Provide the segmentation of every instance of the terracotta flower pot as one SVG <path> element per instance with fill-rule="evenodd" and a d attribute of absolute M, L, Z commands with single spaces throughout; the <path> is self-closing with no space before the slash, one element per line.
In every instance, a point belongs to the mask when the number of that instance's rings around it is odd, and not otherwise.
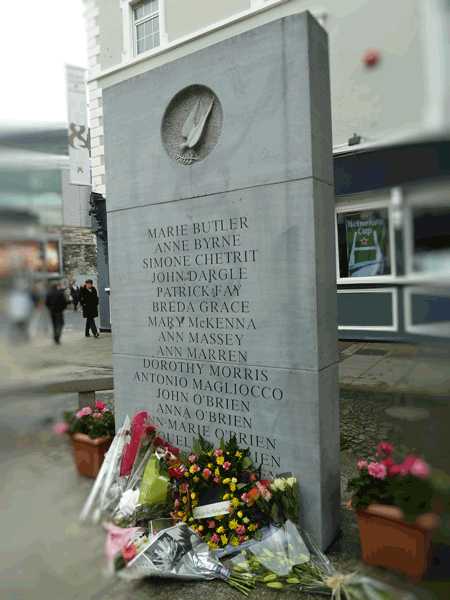
<path fill-rule="evenodd" d="M 86 477 L 95 478 L 99 471 L 103 462 L 105 453 L 107 452 L 112 441 L 111 436 L 92 439 L 87 434 L 76 433 L 71 436 L 75 463 L 79 474 Z"/>
<path fill-rule="evenodd" d="M 431 542 L 433 530 L 438 526 L 438 516 L 430 513 L 422 515 L 413 523 L 405 522 L 402 511 L 396 507 L 376 504 L 372 504 L 365 510 L 357 511 L 357 515 L 363 559 L 367 564 L 384 567 L 404 574 L 416 581 L 420 580 L 427 570 L 431 555 Z"/>

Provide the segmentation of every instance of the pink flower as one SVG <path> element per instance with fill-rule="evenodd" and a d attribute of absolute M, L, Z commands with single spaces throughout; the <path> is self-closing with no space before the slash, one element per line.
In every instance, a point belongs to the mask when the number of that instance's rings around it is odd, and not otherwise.
<path fill-rule="evenodd" d="M 245 534 L 246 530 L 244 525 L 238 525 L 240 526 L 236 527 L 236 532 L 238 536 L 243 536 Z"/>
<path fill-rule="evenodd" d="M 215 545 L 216 544 L 220 542 L 220 538 L 218 534 L 216 533 L 214 533 L 211 537 L 211 543 L 212 541 Z"/>
<path fill-rule="evenodd" d="M 377 455 L 391 456 L 394 450 L 394 446 L 388 442 L 387 441 L 383 441 L 378 444 L 377 449 Z"/>
<path fill-rule="evenodd" d="M 209 520 L 207 523 L 209 529 L 214 529 L 216 526 L 216 522 L 213 520 Z"/>
<path fill-rule="evenodd" d="M 220 478 L 216 477 L 215 476 L 213 480 L 216 484 L 220 483 Z"/>
<path fill-rule="evenodd" d="M 92 414 L 93 418 L 97 419 L 101 419 L 103 418 L 103 414 L 100 412 L 95 412 Z"/>
<path fill-rule="evenodd" d="M 404 475 L 409 474 L 421 478 L 427 478 L 430 473 L 430 469 L 428 464 L 420 458 L 413 455 L 408 455 L 405 459 L 402 465 Z"/>
<path fill-rule="evenodd" d="M 196 473 L 200 471 L 200 469 L 199 465 L 195 464 L 193 464 L 189 469 L 191 473 Z"/>
<path fill-rule="evenodd" d="M 95 403 L 95 408 L 100 411 L 104 411 L 106 408 L 106 404 L 102 402 L 97 400 Z"/>
<path fill-rule="evenodd" d="M 381 463 L 373 462 L 372 462 L 368 464 L 368 471 L 369 473 L 373 478 L 382 480 L 386 478 L 387 473 L 387 469 L 385 465 Z"/>
<path fill-rule="evenodd" d="M 215 449 L 217 450 L 214 450 L 214 454 L 217 458 L 218 457 L 223 455 L 223 450 L 219 449 Z"/>
<path fill-rule="evenodd" d="M 204 478 L 207 479 L 211 476 L 212 473 L 210 469 L 208 468 L 204 468 L 202 473 Z"/>
<path fill-rule="evenodd" d="M 177 509 L 178 509 L 180 505 L 180 501 L 177 499 L 175 499 L 174 504 L 174 508 Z"/>
<path fill-rule="evenodd" d="M 247 503 L 249 499 L 249 497 L 247 493 L 245 493 L 241 495 L 241 500 L 245 503 Z"/>
<path fill-rule="evenodd" d="M 92 410 L 90 406 L 85 406 L 77 412 L 75 416 L 79 419 L 85 416 L 88 416 L 92 414 Z"/>
<path fill-rule="evenodd" d="M 53 432 L 58 435 L 63 435 L 67 433 L 69 429 L 69 427 L 67 423 L 63 422 L 58 422 L 53 425 Z"/>
<path fill-rule="evenodd" d="M 268 501 L 271 499 L 272 495 L 268 488 L 260 482 L 258 481 L 256 484 L 257 488 L 264 500 Z"/>
<path fill-rule="evenodd" d="M 227 461 L 226 460 L 223 464 L 223 469 L 227 471 L 231 468 L 232 465 L 231 462 Z"/>
<path fill-rule="evenodd" d="M 190 454 L 188 458 L 189 462 L 191 463 L 195 463 L 197 459 L 198 458 L 196 454 Z"/>
<path fill-rule="evenodd" d="M 128 562 L 132 560 L 136 556 L 137 552 L 136 547 L 134 544 L 131 543 L 122 549 L 122 555 L 125 561 Z"/>
<path fill-rule="evenodd" d="M 367 469 L 368 465 L 368 462 L 365 460 L 359 460 L 357 463 L 357 467 L 359 471 Z"/>

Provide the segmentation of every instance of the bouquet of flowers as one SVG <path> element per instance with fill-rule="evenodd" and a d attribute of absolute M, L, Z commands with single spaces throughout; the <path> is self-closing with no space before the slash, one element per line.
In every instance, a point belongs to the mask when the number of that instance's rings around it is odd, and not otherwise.
<path fill-rule="evenodd" d="M 173 464 L 168 472 L 173 484 L 173 508 L 171 514 L 174 519 L 185 523 L 207 543 L 211 549 L 223 549 L 229 545 L 236 547 L 254 537 L 257 532 L 270 521 L 270 512 L 269 503 L 272 497 L 269 481 L 261 479 L 259 472 L 253 465 L 249 449 L 239 448 L 234 437 L 216 449 L 201 437 L 194 445 L 192 451 L 186 458 L 180 457 L 178 464 Z"/>
<path fill-rule="evenodd" d="M 58 434 L 67 433 L 71 435 L 78 433 L 86 434 L 93 439 L 103 437 L 113 437 L 115 432 L 115 423 L 113 414 L 106 404 L 100 401 L 96 401 L 94 407 L 87 406 L 75 411 L 66 411 L 64 414 L 64 421 L 56 423 L 53 427 L 54 432 Z"/>
<path fill-rule="evenodd" d="M 115 563 L 120 577 L 127 580 L 139 579 L 145 577 L 164 577 L 179 578 L 189 580 L 202 580 L 221 579 L 245 594 L 255 585 L 251 575 L 234 573 L 222 566 L 220 562 L 212 556 L 207 545 L 184 523 L 180 523 L 175 526 L 164 529 L 155 535 L 146 535 L 139 532 L 123 547 Z"/>
<path fill-rule="evenodd" d="M 423 459 L 411 454 L 404 457 L 396 456 L 394 446 L 387 442 L 381 442 L 377 447 L 375 456 L 366 460 L 359 460 L 357 464 L 359 475 L 348 482 L 348 487 L 352 494 L 351 505 L 355 510 L 364 509 L 371 503 L 375 503 L 395 506 L 401 509 L 406 519 L 413 521 L 421 514 L 429 512 L 432 508 L 434 491 L 430 475 L 432 470 Z"/>
<path fill-rule="evenodd" d="M 307 534 L 301 535 L 295 525 L 288 520 L 281 528 L 271 527 L 271 533 L 263 540 L 256 543 L 233 559 L 234 570 L 238 572 L 253 575 L 258 583 L 276 590 L 285 590 L 294 588 L 306 593 L 326 595 L 335 600 L 397 600 L 401 597 L 398 592 L 389 586 L 374 579 L 357 573 L 344 574 L 336 571 L 329 560 Z M 411 600 L 410 593 L 407 597 Z"/>

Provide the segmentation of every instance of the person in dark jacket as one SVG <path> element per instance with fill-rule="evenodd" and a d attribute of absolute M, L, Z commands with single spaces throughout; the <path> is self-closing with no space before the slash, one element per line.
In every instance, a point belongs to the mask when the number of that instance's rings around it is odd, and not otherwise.
<path fill-rule="evenodd" d="M 46 296 L 46 305 L 50 313 L 52 323 L 54 340 L 56 344 L 60 344 L 61 337 L 64 324 L 64 317 L 63 313 L 67 306 L 67 302 L 64 290 L 61 284 L 53 284 Z"/>
<path fill-rule="evenodd" d="M 88 279 L 80 291 L 80 301 L 83 311 L 83 316 L 86 320 L 85 333 L 85 337 L 90 337 L 90 330 L 95 338 L 99 337 L 95 321 L 95 319 L 98 315 L 98 305 L 99 301 L 97 291 L 93 284 L 93 280 Z"/>
<path fill-rule="evenodd" d="M 74 311 L 77 311 L 77 308 L 80 301 L 80 289 L 76 282 L 77 281 L 73 281 L 70 287 L 70 294 L 72 299 Z"/>

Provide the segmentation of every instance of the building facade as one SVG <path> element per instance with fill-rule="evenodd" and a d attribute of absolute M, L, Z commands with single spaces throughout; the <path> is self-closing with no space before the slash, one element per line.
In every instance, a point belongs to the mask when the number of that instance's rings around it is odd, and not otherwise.
<path fill-rule="evenodd" d="M 104 89 L 246 30 L 290 14 L 309 10 L 329 33 L 336 204 L 336 229 L 337 277 L 340 337 L 354 339 L 414 339 L 418 334 L 446 339 L 450 334 L 450 52 L 448 43 L 450 28 L 450 2 L 446 0 L 378 0 L 226 0 L 211 2 L 207 0 L 85 0 L 89 51 L 89 94 L 93 191 L 107 201 L 108 191 L 105 186 L 105 154 L 102 95 Z M 102 286 L 109 289 L 106 272 L 102 277 Z M 108 263 L 105 244 L 105 270 Z"/>
<path fill-rule="evenodd" d="M 63 278 L 69 280 L 76 279 L 80 282 L 85 277 L 96 278 L 96 240 L 92 231 L 89 210 L 90 187 L 73 185 L 69 181 L 69 166 L 67 142 L 67 128 L 64 124 L 38 125 L 33 123 L 0 128 L 0 207 L 2 211 L 2 222 L 0 226 L 0 277 L 7 281 L 19 271 L 34 279 Z"/>

